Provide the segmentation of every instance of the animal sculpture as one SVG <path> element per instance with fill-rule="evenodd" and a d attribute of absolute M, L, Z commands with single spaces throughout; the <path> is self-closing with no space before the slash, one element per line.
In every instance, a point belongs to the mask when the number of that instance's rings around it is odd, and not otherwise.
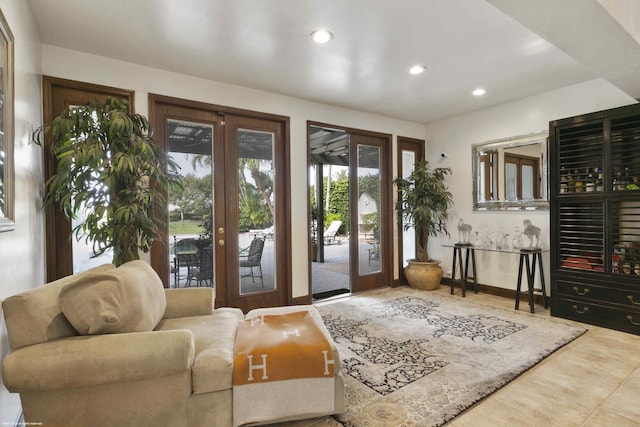
<path fill-rule="evenodd" d="M 459 233 L 459 243 L 469 243 L 472 229 L 472 226 L 468 224 L 465 224 L 463 219 L 461 218 L 460 218 L 457 226 Z"/>
<path fill-rule="evenodd" d="M 523 220 L 524 229 L 523 234 L 529 238 L 529 247 L 538 247 L 539 243 L 541 229 L 538 227 L 533 225 L 529 219 Z M 535 246 L 533 243 L 535 237 Z"/>

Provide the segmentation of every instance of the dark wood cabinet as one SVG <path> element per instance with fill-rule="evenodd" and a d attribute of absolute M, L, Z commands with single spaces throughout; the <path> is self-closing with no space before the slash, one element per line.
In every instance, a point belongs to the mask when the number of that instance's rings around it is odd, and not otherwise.
<path fill-rule="evenodd" d="M 628 106 L 550 122 L 550 168 L 551 294 L 552 298 L 551 315 L 557 316 L 640 335 L 640 104 Z"/>

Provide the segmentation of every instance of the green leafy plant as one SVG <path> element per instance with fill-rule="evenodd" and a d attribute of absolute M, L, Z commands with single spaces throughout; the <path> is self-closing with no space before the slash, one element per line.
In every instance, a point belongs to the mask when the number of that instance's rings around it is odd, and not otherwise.
<path fill-rule="evenodd" d="M 165 194 L 170 185 L 179 184 L 178 165 L 153 141 L 151 124 L 144 116 L 130 113 L 129 105 L 126 101 L 115 98 L 107 98 L 104 104 L 92 102 L 80 107 L 66 109 L 49 124 L 44 124 L 35 131 L 32 138 L 36 144 L 43 146 L 46 138 L 51 138 L 51 151 L 56 161 L 55 173 L 46 184 L 45 206 L 55 202 L 68 218 L 78 218 L 79 214 L 85 219 L 71 230 L 78 240 L 84 238 L 93 245 L 94 256 L 98 256 L 113 248 L 115 266 L 139 258 L 139 250 L 147 252 L 154 240 L 165 226 L 164 221 L 154 216 L 154 212 L 164 212 L 166 208 Z"/>
<path fill-rule="evenodd" d="M 452 195 L 445 185 L 445 176 L 452 173 L 450 168 L 439 168 L 431 169 L 427 161 L 423 160 L 416 163 L 415 168 L 407 178 L 396 178 L 394 182 L 398 189 L 399 195 L 395 207 L 399 217 L 403 219 L 403 229 L 407 230 L 414 227 L 416 235 L 416 260 L 420 262 L 430 261 L 427 248 L 429 236 L 449 235 L 446 226 L 446 222 L 448 218 L 448 208 L 453 204 Z"/>

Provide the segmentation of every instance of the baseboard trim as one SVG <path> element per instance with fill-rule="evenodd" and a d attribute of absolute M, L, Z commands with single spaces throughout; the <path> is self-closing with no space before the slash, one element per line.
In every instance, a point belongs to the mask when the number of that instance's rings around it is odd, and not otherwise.
<path fill-rule="evenodd" d="M 293 306 L 296 305 L 308 305 L 312 303 L 312 296 L 310 295 L 300 296 L 302 297 L 291 298 L 289 301 L 289 305 Z"/>
<path fill-rule="evenodd" d="M 496 287 L 494 286 L 478 283 L 477 286 L 478 292 L 480 292 L 496 296 L 510 299 L 515 302 L 516 294 L 515 290 Z M 541 305 L 543 304 L 542 295 L 538 294 L 534 294 L 534 303 Z M 442 278 L 441 284 L 451 287 L 452 278 Z M 520 301 L 528 301 L 528 297 L 526 293 L 524 294 L 521 293 Z M 461 288 L 460 284 L 456 281 L 454 284 L 454 288 Z M 467 286 L 467 291 L 474 289 L 472 284 Z M 549 296 L 547 296 L 547 300 L 549 303 Z"/>

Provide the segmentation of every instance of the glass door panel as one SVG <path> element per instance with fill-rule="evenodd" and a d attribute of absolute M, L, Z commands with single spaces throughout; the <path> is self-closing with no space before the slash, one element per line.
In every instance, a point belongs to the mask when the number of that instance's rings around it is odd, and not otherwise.
<path fill-rule="evenodd" d="M 380 148 L 375 146 L 358 145 L 357 152 L 357 179 L 358 191 L 357 214 L 359 221 L 359 229 L 365 231 L 358 234 L 358 246 L 359 250 L 358 269 L 360 275 L 365 275 L 381 271 L 382 247 L 380 243 L 380 227 L 381 209 L 380 196 L 381 192 L 380 179 Z"/>
<path fill-rule="evenodd" d="M 76 273 L 81 272 L 105 263 L 111 263 L 113 260 L 113 249 L 109 249 L 99 256 L 95 256 L 92 242 L 83 237 L 78 240 L 75 235 L 71 237 L 71 241 L 73 264 L 73 272 Z M 86 220 L 85 215 L 80 211 L 79 215 L 71 220 L 71 227 L 73 229 Z"/>
<path fill-rule="evenodd" d="M 389 140 L 385 137 L 353 133 L 350 137 L 350 156 L 353 160 L 350 165 L 349 181 L 351 230 L 367 229 L 366 233 L 350 232 L 350 265 L 352 292 L 356 292 L 388 285 L 390 268 L 388 255 L 391 225 L 390 219 L 388 155 Z"/>
<path fill-rule="evenodd" d="M 113 249 L 110 248 L 99 256 L 95 256 L 96 252 L 94 248 L 93 242 L 87 239 L 87 235 L 83 234 L 81 237 L 77 238 L 75 232 L 71 238 L 71 242 L 73 265 L 73 273 L 81 272 L 105 263 L 111 263 L 113 260 Z M 85 201 L 83 205 L 78 213 L 77 217 L 71 219 L 71 229 L 75 230 L 78 225 L 82 224 L 86 221 L 87 217 L 84 211 Z M 93 178 L 92 188 L 100 188 L 103 184 L 98 179 L 99 175 L 96 173 L 92 173 Z M 67 107 L 74 110 L 80 106 L 72 104 Z M 95 114 L 91 116 L 95 121 L 96 117 Z M 95 198 L 86 201 L 93 201 L 95 204 Z"/>
<path fill-rule="evenodd" d="M 214 169 L 213 142 L 213 124 L 174 119 L 167 119 L 165 129 L 169 153 L 181 167 L 182 187 L 169 188 L 169 264 L 171 269 L 170 282 L 171 287 L 202 286 L 214 286 L 215 269 L 214 265 L 215 249 L 212 236 L 214 204 L 213 197 L 213 173 Z"/>
<path fill-rule="evenodd" d="M 517 200 L 517 190 L 518 184 L 517 165 L 514 163 L 505 163 L 505 199 L 508 201 L 513 201 Z"/>
<path fill-rule="evenodd" d="M 534 172 L 533 167 L 529 165 L 523 164 L 522 167 L 522 200 L 529 201 L 534 199 L 534 193 L 533 195 L 534 185 Z"/>
<path fill-rule="evenodd" d="M 274 183 L 275 175 L 274 151 L 275 145 L 275 134 L 271 132 L 244 129 L 240 128 L 237 132 L 238 174 L 237 186 L 238 202 L 237 208 L 239 257 L 239 294 L 242 295 L 276 289 L 276 250 L 275 246 L 276 236 L 275 187 Z"/>
<path fill-rule="evenodd" d="M 412 227 L 406 230 L 401 226 L 402 238 L 402 252 L 403 256 L 401 268 L 407 267 L 409 259 L 415 259 L 416 253 L 416 240 L 415 229 Z M 417 161 L 417 153 L 412 150 L 402 150 L 402 178 L 407 179 L 414 169 Z"/>

